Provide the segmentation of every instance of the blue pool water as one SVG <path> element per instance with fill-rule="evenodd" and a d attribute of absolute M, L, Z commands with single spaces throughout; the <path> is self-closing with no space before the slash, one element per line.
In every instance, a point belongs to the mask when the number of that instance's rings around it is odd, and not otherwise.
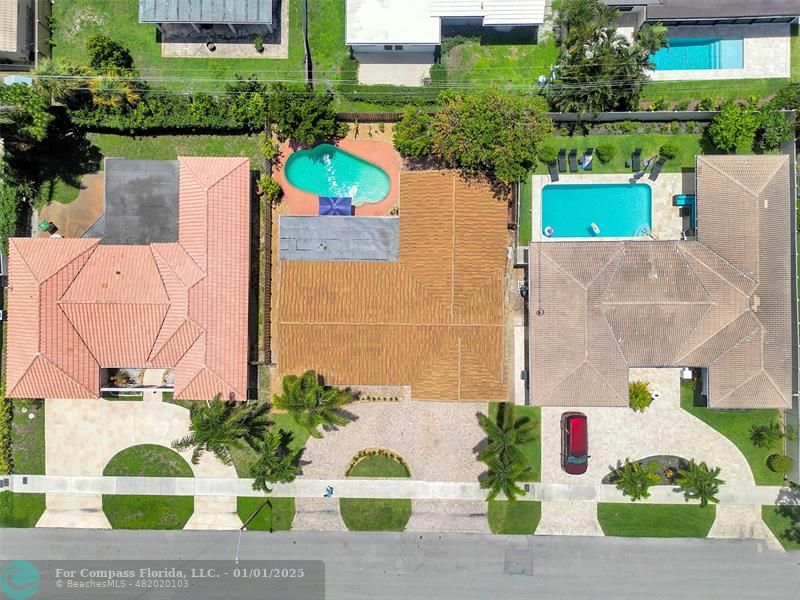
<path fill-rule="evenodd" d="M 696 70 L 719 69 L 743 69 L 743 39 L 695 38 L 669 38 L 669 47 L 661 49 L 649 57 L 657 70 Z"/>
<path fill-rule="evenodd" d="M 319 196 L 336 197 L 350 197 L 354 206 L 382 201 L 390 192 L 390 179 L 385 171 L 371 163 L 330 144 L 321 144 L 311 149 L 294 152 L 287 160 L 285 168 L 285 175 L 289 183 L 302 190 Z"/>
<path fill-rule="evenodd" d="M 550 226 L 553 231 L 550 237 L 555 238 L 637 237 L 645 235 L 645 230 L 651 229 L 651 188 L 645 184 L 556 184 L 543 186 L 542 195 L 542 234 Z M 599 234 L 592 230 L 592 222 L 599 228 Z"/>

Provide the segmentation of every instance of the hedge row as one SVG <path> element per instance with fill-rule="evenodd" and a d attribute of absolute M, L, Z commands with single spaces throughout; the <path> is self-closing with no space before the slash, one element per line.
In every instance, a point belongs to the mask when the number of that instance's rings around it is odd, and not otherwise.
<path fill-rule="evenodd" d="M 399 106 L 433 106 L 439 104 L 440 89 L 426 86 L 418 87 L 398 86 L 381 84 L 377 85 L 342 84 L 339 88 L 339 93 L 344 99 L 356 102 L 384 105 Z"/>
<path fill-rule="evenodd" d="M 13 467 L 12 429 L 13 413 L 13 402 L 5 396 L 5 388 L 4 384 L 0 386 L 0 475 L 11 474 Z"/>

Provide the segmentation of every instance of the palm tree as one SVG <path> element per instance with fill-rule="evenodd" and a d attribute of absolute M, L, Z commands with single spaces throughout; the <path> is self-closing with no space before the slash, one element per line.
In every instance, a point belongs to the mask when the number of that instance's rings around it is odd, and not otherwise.
<path fill-rule="evenodd" d="M 191 405 L 189 434 L 182 438 L 173 442 L 172 447 L 178 451 L 192 450 L 191 462 L 196 465 L 204 451 L 212 452 L 225 466 L 233 464 L 230 448 L 243 448 L 243 442 L 256 449 L 260 439 L 264 437 L 270 423 L 267 416 L 269 404 L 265 402 L 246 405 L 221 400 L 219 393 L 211 402 L 198 402 Z"/>
<path fill-rule="evenodd" d="M 649 56 L 653 54 L 663 47 L 668 46 L 667 27 L 660 23 L 651 24 L 645 23 L 640 27 L 635 36 L 636 41 L 642 52 Z"/>
<path fill-rule="evenodd" d="M 478 413 L 478 420 L 481 427 L 487 436 L 488 442 L 485 448 L 478 453 L 478 459 L 488 464 L 488 460 L 497 460 L 520 464 L 525 464 L 525 458 L 519 446 L 536 438 L 536 422 L 527 417 L 515 418 L 515 405 L 511 403 L 501 403 L 498 407 L 496 423 L 482 413 Z"/>
<path fill-rule="evenodd" d="M 273 403 L 275 407 L 289 412 L 295 421 L 307 430 L 312 437 L 323 438 L 318 429 L 321 425 L 324 429 L 344 426 L 351 420 L 342 409 L 356 399 L 356 395 L 349 388 L 345 389 L 324 385 L 315 371 L 309 369 L 299 377 L 292 375 L 285 376 L 282 381 L 282 394 L 274 396 Z"/>
<path fill-rule="evenodd" d="M 525 490 L 516 483 L 530 478 L 534 474 L 527 465 L 492 459 L 487 462 L 489 468 L 486 474 L 480 481 L 480 488 L 490 490 L 486 500 L 494 500 L 498 495 L 502 494 L 510 501 L 516 501 L 517 496 L 524 494 Z"/>
<path fill-rule="evenodd" d="M 657 467 L 656 463 L 651 461 L 644 468 L 637 462 L 626 462 L 624 466 L 615 470 L 615 474 L 617 478 L 616 487 L 626 495 L 630 497 L 631 501 L 635 501 L 651 497 L 648 488 L 659 483 L 661 479 L 660 475 L 655 472 Z"/>
<path fill-rule="evenodd" d="M 63 58 L 46 58 L 41 60 L 32 73 L 36 87 L 42 89 L 47 95 L 51 103 L 64 100 L 83 85 L 83 80 L 90 73 L 86 68 Z"/>
<path fill-rule="evenodd" d="M 271 493 L 268 483 L 289 483 L 295 480 L 299 472 L 299 457 L 303 449 L 293 450 L 290 446 L 293 437 L 292 433 L 281 429 L 277 431 L 267 431 L 263 439 L 257 443 L 258 458 L 250 467 L 250 475 L 254 479 L 253 490 Z"/>
<path fill-rule="evenodd" d="M 136 105 L 142 96 L 136 88 L 136 83 L 129 73 L 111 69 L 101 74 L 96 75 L 89 83 L 89 88 L 92 94 L 92 100 L 95 105 L 118 109 L 125 105 Z"/>
<path fill-rule="evenodd" d="M 697 463 L 692 459 L 688 464 L 686 469 L 679 469 L 676 482 L 683 491 L 686 499 L 699 499 L 701 508 L 707 506 L 709 502 L 718 504 L 719 500 L 715 495 L 718 494 L 720 486 L 726 482 L 718 478 L 721 470 L 719 467 L 713 468 L 709 468 L 705 462 Z"/>

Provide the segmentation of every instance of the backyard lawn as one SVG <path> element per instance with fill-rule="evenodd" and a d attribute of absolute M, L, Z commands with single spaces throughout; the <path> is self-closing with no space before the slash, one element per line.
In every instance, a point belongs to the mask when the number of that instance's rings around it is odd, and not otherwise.
<path fill-rule="evenodd" d="M 92 143 L 99 147 L 103 156 L 135 159 L 174 160 L 179 156 L 241 156 L 250 158 L 254 162 L 259 160 L 257 137 L 245 135 L 166 135 L 133 137 L 110 134 L 89 134 L 89 138 Z"/>
<path fill-rule="evenodd" d="M 539 407 L 527 406 L 516 406 L 515 413 L 517 419 L 527 417 L 538 424 L 537 431 L 537 439 L 522 445 L 522 450 L 530 465 L 534 472 L 534 476 L 526 481 L 539 481 L 541 470 L 541 410 Z M 497 415 L 498 403 L 490 403 L 489 410 L 489 417 L 494 421 Z"/>
<path fill-rule="evenodd" d="M 66 204 L 75 200 L 80 192 L 80 188 L 69 184 L 59 178 L 45 181 L 41 187 L 36 202 L 37 208 L 40 208 L 49 202 L 56 202 Z"/>
<path fill-rule="evenodd" d="M 0 492 L 0 528 L 30 528 L 34 527 L 45 510 L 46 506 L 45 501 L 45 494 L 33 494 L 13 493 L 9 491 Z"/>
<path fill-rule="evenodd" d="M 604 534 L 608 536 L 629 537 L 688 537 L 701 538 L 706 537 L 714 521 L 716 512 L 714 504 L 703 508 L 698 505 L 664 504 L 642 504 L 598 503 L 597 508 L 597 517 Z"/>
<path fill-rule="evenodd" d="M 13 418 L 12 441 L 13 446 L 14 472 L 27 475 L 45 475 L 45 413 L 43 400 L 13 399 L 13 406 L 14 411 Z M 30 419 L 32 413 L 34 418 Z"/>
<path fill-rule="evenodd" d="M 766 505 L 762 507 L 762 517 L 764 521 L 786 550 L 800 550 L 800 506 L 792 505 L 778 506 L 770 505 Z"/>
<path fill-rule="evenodd" d="M 537 527 L 541 516 L 541 503 L 537 501 L 518 501 L 514 502 L 494 500 L 489 500 L 488 505 L 488 520 L 492 532 L 498 534 L 510 534 L 533 535 Z"/>
<path fill-rule="evenodd" d="M 681 381 L 681 407 L 706 423 L 731 440 L 739 449 L 748 461 L 757 485 L 783 485 L 783 475 L 770 471 L 766 464 L 766 458 L 777 450 L 757 448 L 750 441 L 750 429 L 752 425 L 768 423 L 781 420 L 780 411 L 773 409 L 741 410 L 730 410 L 726 411 L 714 410 L 699 406 L 695 406 L 695 392 L 690 381 Z M 726 475 L 722 474 L 723 480 Z"/>
<path fill-rule="evenodd" d="M 104 468 L 103 475 L 108 476 L 143 477 L 193 477 L 194 475 L 191 467 L 185 459 L 172 449 L 163 446 L 151 444 L 142 444 L 125 449 L 115 455 Z"/>
<path fill-rule="evenodd" d="M 412 509 L 411 499 L 356 499 L 342 498 L 339 502 L 341 516 L 347 528 L 352 531 L 403 531 L 411 515 Z M 348 476 L 373 477 L 409 477 L 407 468 L 395 458 L 384 456 L 368 456 L 363 458 L 348 472 Z"/>
<path fill-rule="evenodd" d="M 294 498 L 270 498 L 271 508 L 268 503 L 247 526 L 247 531 L 290 531 L 295 514 L 295 503 Z M 237 501 L 238 515 L 244 524 L 265 501 L 265 498 L 251 497 L 239 497 Z"/>
<path fill-rule="evenodd" d="M 53 10 L 53 56 L 66 57 L 83 64 L 87 64 L 86 40 L 93 34 L 104 33 L 127 47 L 133 56 L 136 67 L 145 79 L 150 79 L 153 86 L 185 91 L 199 90 L 222 91 L 225 83 L 233 81 L 236 74 L 247 77 L 252 74 L 263 80 L 283 80 L 302 81 L 304 77 L 302 30 L 301 25 L 301 0 L 289 0 L 289 38 L 288 59 L 255 58 L 233 59 L 224 58 L 162 57 L 155 25 L 145 25 L 138 22 L 139 0 L 63 0 L 55 3 Z M 344 3 L 339 0 L 316 0 L 309 3 L 309 34 L 315 77 L 338 79 L 339 66 L 348 52 L 344 43 Z"/>
<path fill-rule="evenodd" d="M 103 510 L 113 529 L 169 530 L 182 529 L 191 517 L 194 510 L 194 498 L 190 496 L 148 496 L 126 495 L 104 495 L 102 500 Z"/>

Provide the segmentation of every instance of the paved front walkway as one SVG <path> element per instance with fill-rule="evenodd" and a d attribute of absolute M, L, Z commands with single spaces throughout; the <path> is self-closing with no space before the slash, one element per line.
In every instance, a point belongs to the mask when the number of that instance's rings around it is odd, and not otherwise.
<path fill-rule="evenodd" d="M 405 531 L 418 532 L 463 533 L 491 533 L 488 521 L 488 504 L 484 499 L 478 500 L 428 500 L 418 499 L 412 501 L 412 514 L 406 527 Z"/>
<path fill-rule="evenodd" d="M 761 511 L 761 505 L 734 505 L 718 504 L 716 508 L 716 517 L 713 525 L 708 535 L 709 538 L 730 539 L 762 539 L 766 541 L 768 547 L 778 550 L 782 550 L 782 546 L 769 528 L 762 520 Z"/>
<path fill-rule="evenodd" d="M 592 502 L 554 502 L 546 501 L 541 503 L 541 519 L 534 535 L 604 536 L 598 521 L 596 504 Z"/>

